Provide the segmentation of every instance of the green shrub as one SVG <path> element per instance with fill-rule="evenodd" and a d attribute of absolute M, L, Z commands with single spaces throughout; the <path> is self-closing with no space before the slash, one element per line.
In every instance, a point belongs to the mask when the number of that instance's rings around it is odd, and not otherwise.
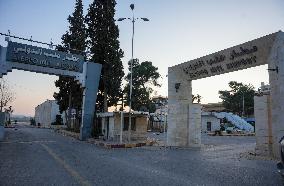
<path fill-rule="evenodd" d="M 55 122 L 52 122 L 51 125 L 63 125 L 63 119 L 60 117 L 62 116 L 58 114 L 57 116 L 56 114 L 56 118 Z"/>
<path fill-rule="evenodd" d="M 34 125 L 36 125 L 35 120 L 34 118 L 30 118 L 30 125 L 36 126 Z"/>

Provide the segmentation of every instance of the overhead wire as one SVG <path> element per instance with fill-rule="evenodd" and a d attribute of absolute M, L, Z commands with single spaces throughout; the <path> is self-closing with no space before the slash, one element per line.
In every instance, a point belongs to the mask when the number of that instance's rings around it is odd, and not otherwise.
<path fill-rule="evenodd" d="M 53 47 L 59 47 L 60 45 L 53 44 L 52 41 L 50 43 L 34 40 L 32 39 L 32 35 L 30 39 L 25 38 L 13 35 L 12 36 L 9 31 L 9 34 L 2 33 L 0 31 L 0 35 L 13 38 L 22 40 L 36 43 L 40 44 L 47 45 L 50 47 L 52 46 Z M 74 51 L 86 54 L 88 54 L 91 52 L 87 51 L 83 51 L 75 49 L 73 49 L 69 47 L 68 50 L 70 51 Z"/>

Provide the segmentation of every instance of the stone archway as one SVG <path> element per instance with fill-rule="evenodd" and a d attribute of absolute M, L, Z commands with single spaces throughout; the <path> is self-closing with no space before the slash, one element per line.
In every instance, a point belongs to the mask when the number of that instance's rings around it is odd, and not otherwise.
<path fill-rule="evenodd" d="M 65 76 L 74 77 L 78 82 L 84 89 L 83 95 L 82 110 L 82 120 L 80 130 L 80 139 L 83 140 L 91 136 L 91 131 L 95 110 L 96 100 L 99 82 L 101 71 L 101 65 L 91 62 L 84 62 L 83 56 L 53 50 L 9 41 L 8 43 L 8 47 L 4 47 L 0 46 L 0 77 L 12 71 L 12 69 L 16 69 L 28 71 L 53 75 L 60 75 Z"/>
<path fill-rule="evenodd" d="M 192 89 L 191 81 L 199 79 L 231 72 L 261 65 L 268 64 L 269 69 L 273 69 L 273 71 L 269 71 L 269 79 L 271 90 L 271 105 L 272 143 L 273 156 L 277 156 L 278 152 L 278 141 L 284 134 L 284 113 L 284 99 L 284 33 L 280 31 L 224 50 L 171 67 L 168 70 L 168 96 L 169 100 L 168 113 L 168 122 L 169 120 L 167 143 L 172 146 L 201 146 L 201 136 L 200 107 L 191 103 Z"/>

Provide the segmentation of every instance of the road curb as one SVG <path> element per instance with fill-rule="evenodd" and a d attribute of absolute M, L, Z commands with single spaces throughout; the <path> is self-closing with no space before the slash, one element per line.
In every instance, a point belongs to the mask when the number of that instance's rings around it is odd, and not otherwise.
<path fill-rule="evenodd" d="M 79 133 L 77 133 L 69 131 L 58 129 L 53 130 L 58 133 L 63 135 L 72 137 L 76 139 L 79 139 Z"/>
<path fill-rule="evenodd" d="M 92 144 L 109 149 L 120 148 L 132 148 L 146 146 L 152 146 L 153 144 L 153 142 L 146 142 L 128 143 L 121 143 L 123 144 L 117 143 L 111 144 L 107 142 L 95 140 L 94 138 L 91 138 L 87 139 L 87 142 Z M 69 136 L 75 138 L 75 139 L 79 139 L 79 134 L 74 132 L 63 130 L 58 129 L 54 131 L 65 136 Z"/>
<path fill-rule="evenodd" d="M 213 133 L 207 133 L 208 136 L 255 136 L 255 133 L 243 134 L 224 134 L 220 135 Z"/>
<path fill-rule="evenodd" d="M 96 145 L 102 147 L 109 149 L 120 148 L 132 148 L 145 146 L 149 146 L 152 145 L 145 142 L 131 143 L 125 143 L 119 144 L 121 143 L 115 144 L 111 144 L 106 142 L 98 141 L 97 141 L 92 138 L 91 138 L 87 140 L 88 142 Z"/>

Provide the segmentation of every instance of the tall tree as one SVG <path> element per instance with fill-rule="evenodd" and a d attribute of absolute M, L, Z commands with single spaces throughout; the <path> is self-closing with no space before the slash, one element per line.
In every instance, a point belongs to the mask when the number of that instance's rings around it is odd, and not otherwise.
<path fill-rule="evenodd" d="M 3 109 L 8 106 L 11 102 L 13 102 L 15 98 L 14 93 L 10 87 L 9 86 L 6 80 L 2 78 L 0 78 L 0 112 L 3 112 Z"/>
<path fill-rule="evenodd" d="M 239 115 L 250 115 L 254 113 L 254 92 L 255 94 L 254 87 L 251 85 L 246 85 L 242 83 L 239 83 L 235 81 L 230 81 L 229 84 L 230 90 L 219 91 L 220 97 L 222 100 L 223 105 L 227 111 L 229 111 Z"/>
<path fill-rule="evenodd" d="M 56 49 L 63 51 L 69 52 L 71 53 L 85 55 L 84 51 L 86 50 L 86 30 L 84 22 L 83 7 L 82 0 L 76 0 L 74 13 L 68 17 L 69 26 L 69 30 L 62 36 L 62 45 Z M 68 116 L 70 117 L 70 109 L 75 107 L 76 111 L 81 110 L 82 98 L 83 91 L 74 79 L 75 78 L 60 76 L 58 80 L 54 83 L 59 89 L 59 93 L 54 93 L 54 97 L 59 105 L 61 113 L 69 108 Z M 70 119 L 68 120 L 67 124 L 70 124 Z"/>
<path fill-rule="evenodd" d="M 152 65 L 152 62 L 148 61 L 142 62 L 141 65 L 137 59 L 135 59 L 134 61 L 133 59 L 132 78 L 132 109 L 135 110 L 154 112 L 155 110 L 154 103 L 151 99 L 150 97 L 153 91 L 153 87 L 159 87 L 161 86 L 158 82 L 160 75 L 158 71 L 158 68 Z M 129 84 L 131 75 L 129 72 L 126 78 L 127 82 L 128 82 L 124 89 L 124 92 L 127 99 L 126 105 L 130 104 L 129 103 L 129 90 L 130 86 Z M 129 71 L 130 69 L 130 61 L 129 63 Z"/>
<path fill-rule="evenodd" d="M 66 112 L 69 108 L 73 108 L 77 110 L 76 115 L 78 116 L 76 117 L 78 120 L 79 116 L 78 111 L 80 111 L 81 110 L 83 89 L 72 79 L 73 78 L 61 76 L 56 82 L 55 80 L 55 86 L 60 88 L 60 90 L 58 93 L 54 93 L 54 97 L 57 101 L 58 106 L 59 104 L 59 109 L 60 113 L 65 112 L 65 118 L 67 122 L 67 126 L 70 127 L 70 117 L 67 118 L 67 116 L 70 116 L 70 110 L 68 114 Z M 79 129 L 79 124 L 78 123 L 75 127 L 75 131 Z"/>
<path fill-rule="evenodd" d="M 100 82 L 99 87 L 99 91 L 97 97 L 97 110 L 106 112 L 109 106 L 116 105 L 118 101 L 122 95 L 122 91 L 121 87 L 122 79 L 124 75 L 123 69 L 123 65 L 121 59 L 123 56 L 123 52 L 120 48 L 120 44 L 118 40 L 119 35 L 119 31 L 114 19 L 116 0 L 95 0 L 90 6 L 87 14 L 85 19 L 88 27 L 87 29 L 88 37 L 89 37 L 88 42 L 91 54 L 90 59 L 92 61 L 102 64 L 102 70 Z"/>

